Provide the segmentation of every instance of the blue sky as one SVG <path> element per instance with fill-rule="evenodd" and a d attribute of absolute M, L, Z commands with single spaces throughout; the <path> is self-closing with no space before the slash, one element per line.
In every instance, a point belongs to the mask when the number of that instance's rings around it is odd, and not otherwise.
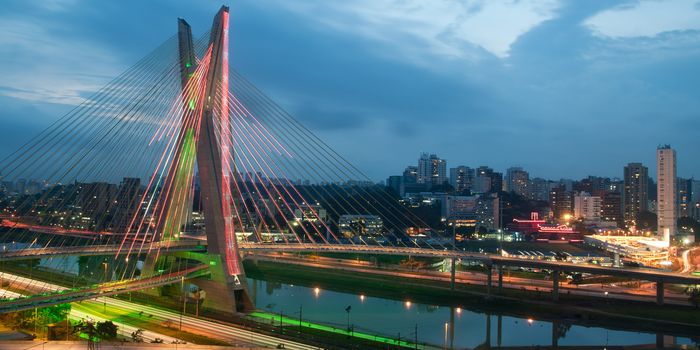
<path fill-rule="evenodd" d="M 502 171 L 514 164 L 529 170 L 532 176 L 578 178 L 590 175 L 621 177 L 624 163 L 642 161 L 655 173 L 655 146 L 667 142 L 677 149 L 679 175 L 700 177 L 700 63 L 700 2 L 692 0 L 663 1 L 557 0 L 524 1 L 322 0 L 242 0 L 225 3 L 231 7 L 231 58 L 233 66 L 376 181 L 401 172 L 407 164 L 415 164 L 420 152 L 438 153 L 449 165 L 490 166 Z M 7 154 L 175 32 L 177 16 L 188 19 L 196 35 L 208 29 L 221 1 L 169 1 L 5 0 L 0 17 L 0 123 L 3 131 L 0 154 Z"/>

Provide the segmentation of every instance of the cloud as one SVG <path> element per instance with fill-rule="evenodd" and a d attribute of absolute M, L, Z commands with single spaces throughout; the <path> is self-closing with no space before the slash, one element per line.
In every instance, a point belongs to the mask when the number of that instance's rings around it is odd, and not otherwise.
<path fill-rule="evenodd" d="M 652 37 L 667 32 L 693 30 L 700 30 L 700 2 L 693 0 L 675 0 L 671 1 L 643 0 L 630 4 L 622 5 L 602 11 L 584 21 L 583 25 L 591 30 L 595 35 L 603 37 L 616 38 Z"/>
<path fill-rule="evenodd" d="M 81 102 L 87 93 L 97 90 L 110 77 L 116 75 L 119 67 L 113 54 L 98 42 L 66 34 L 70 33 L 70 24 L 42 20 L 39 16 L 19 16 L 5 15 L 0 17 L 0 56 L 0 75 L 4 76 L 0 84 L 0 94 L 26 100 L 65 104 L 76 104 Z"/>
<path fill-rule="evenodd" d="M 331 2 L 310 0 L 302 2 L 279 1 L 280 5 L 305 16 L 324 27 L 359 35 L 388 45 L 394 48 L 385 51 L 408 60 L 431 62 L 429 56 L 437 56 L 450 59 L 466 59 L 477 60 L 488 54 L 501 58 L 508 58 L 511 46 L 524 34 L 541 23 L 554 17 L 559 6 L 559 0 L 518 1 L 514 0 L 493 1 L 477 0 L 462 1 L 382 0 L 363 0 L 359 2 Z"/>

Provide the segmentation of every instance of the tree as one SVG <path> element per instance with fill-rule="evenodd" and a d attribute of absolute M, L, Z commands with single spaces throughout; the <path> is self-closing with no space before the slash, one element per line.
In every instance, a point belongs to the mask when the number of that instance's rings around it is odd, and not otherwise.
<path fill-rule="evenodd" d="M 97 333 L 101 339 L 112 339 L 116 338 L 118 326 L 117 326 L 111 321 L 105 321 L 103 322 L 98 322 L 96 325 L 96 329 Z"/>
<path fill-rule="evenodd" d="M 700 287 L 696 287 L 694 288 L 689 288 L 686 290 L 686 294 L 688 294 L 688 298 L 689 302 L 695 306 L 696 308 L 700 308 Z"/>
<path fill-rule="evenodd" d="M 78 333 L 83 334 L 87 337 L 88 345 L 88 350 L 93 350 L 97 348 L 96 343 L 99 339 L 96 328 L 93 322 L 89 320 L 83 320 L 76 324 L 73 328 L 73 333 Z"/>
<path fill-rule="evenodd" d="M 143 334 L 144 330 L 142 329 L 138 329 L 131 333 L 131 335 L 132 341 L 136 343 L 141 343 L 144 341 Z"/>
<path fill-rule="evenodd" d="M 637 226 L 636 224 L 637 229 L 646 230 L 655 230 L 657 227 L 657 214 L 647 211 L 641 211 L 637 216 Z"/>
<path fill-rule="evenodd" d="M 695 242 L 700 242 L 700 222 L 692 218 L 688 217 L 682 217 L 677 220 L 677 224 L 679 231 L 689 233 L 695 233 Z"/>
<path fill-rule="evenodd" d="M 71 308 L 71 303 L 66 303 L 64 304 L 60 304 L 39 309 L 39 317 L 46 324 L 59 323 L 57 322 L 65 321 L 66 317 L 70 314 Z"/>

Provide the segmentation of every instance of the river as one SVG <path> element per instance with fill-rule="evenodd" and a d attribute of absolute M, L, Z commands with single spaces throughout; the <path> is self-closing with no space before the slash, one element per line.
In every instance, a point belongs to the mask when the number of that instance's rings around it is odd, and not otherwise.
<path fill-rule="evenodd" d="M 472 348 L 488 343 L 490 347 L 529 346 L 552 346 L 554 336 L 559 346 L 608 346 L 657 344 L 657 334 L 616 330 L 599 327 L 588 327 L 562 322 L 556 325 L 550 322 L 529 318 L 522 318 L 483 313 L 441 305 L 428 305 L 406 300 L 394 300 L 368 295 L 360 295 L 249 278 L 249 287 L 257 307 L 273 313 L 281 313 L 297 319 L 301 309 L 303 321 L 312 321 L 345 329 L 350 324 L 355 330 L 390 337 L 414 341 L 417 332 L 417 343 L 457 349 Z M 665 336 L 665 344 L 694 344 L 690 339 Z M 559 331 L 553 334 L 553 326 Z"/>

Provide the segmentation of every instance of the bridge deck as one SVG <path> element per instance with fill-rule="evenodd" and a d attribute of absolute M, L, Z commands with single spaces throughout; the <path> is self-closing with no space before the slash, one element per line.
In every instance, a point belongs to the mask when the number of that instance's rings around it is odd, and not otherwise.
<path fill-rule="evenodd" d="M 208 266 L 203 265 L 167 274 L 140 279 L 134 279 L 98 285 L 93 287 L 74 291 L 59 291 L 45 295 L 41 295 L 0 302 L 0 313 L 12 312 L 26 310 L 71 302 L 93 299 L 99 297 L 115 295 L 133 291 L 156 287 L 179 282 L 184 277 L 189 278 L 197 276 L 206 270 Z"/>
<path fill-rule="evenodd" d="M 587 264 L 576 264 L 570 262 L 507 257 L 496 254 L 477 253 L 460 251 L 405 247 L 391 247 L 360 245 L 273 244 L 247 243 L 240 243 L 239 248 L 245 252 L 305 252 L 328 253 L 347 253 L 415 256 L 447 259 L 452 258 L 479 261 L 488 266 L 509 266 L 524 267 L 624 277 L 657 282 L 662 282 L 674 284 L 700 284 L 700 277 L 644 268 L 625 268 L 609 267 Z M 125 254 L 127 249 L 120 249 L 119 245 L 102 245 L 100 246 L 24 249 L 0 253 L 0 261 L 42 258 L 70 255 L 98 255 Z M 160 249 L 162 253 L 188 251 L 207 251 L 203 241 L 184 240 L 173 242 L 147 243 L 148 250 Z M 143 254 L 149 252 L 144 248 Z"/>

